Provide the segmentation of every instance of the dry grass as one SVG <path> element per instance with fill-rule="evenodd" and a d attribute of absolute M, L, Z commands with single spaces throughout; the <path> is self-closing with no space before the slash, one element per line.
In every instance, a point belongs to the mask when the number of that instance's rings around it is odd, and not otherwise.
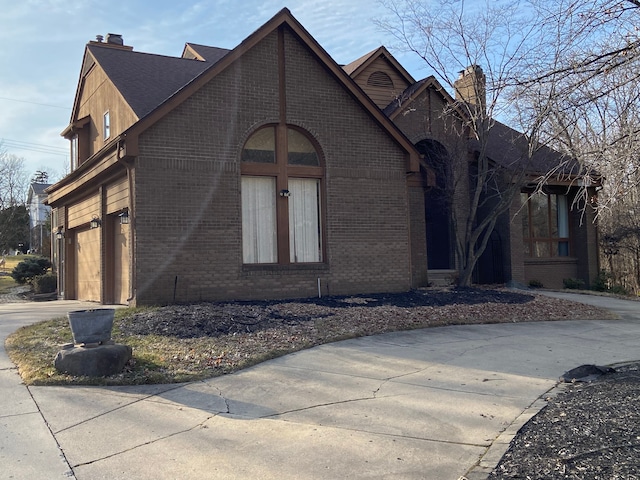
<path fill-rule="evenodd" d="M 450 325 L 573 319 L 595 319 L 612 318 L 609 313 L 591 306 L 535 295 L 492 290 L 468 290 L 464 291 L 426 291 L 403 294 L 265 302 L 208 303 L 137 310 L 129 309 L 117 310 L 112 337 L 114 341 L 132 346 L 134 357 L 121 374 L 103 378 L 74 377 L 57 372 L 52 364 L 61 344 L 73 341 L 66 317 L 21 328 L 7 339 L 6 348 L 11 360 L 17 364 L 24 383 L 33 385 L 62 384 L 120 385 L 184 382 L 192 381 L 233 372 L 272 358 L 313 346 L 345 339 L 394 331 Z"/>

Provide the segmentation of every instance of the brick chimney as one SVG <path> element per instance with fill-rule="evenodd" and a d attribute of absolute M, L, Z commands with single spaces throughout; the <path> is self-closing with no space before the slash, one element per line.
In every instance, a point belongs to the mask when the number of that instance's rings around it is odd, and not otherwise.
<path fill-rule="evenodd" d="M 482 69 L 479 65 L 472 65 L 460 72 L 458 79 L 454 82 L 455 96 L 456 100 L 470 104 L 482 108 L 482 112 L 486 112 L 486 77 Z"/>
<path fill-rule="evenodd" d="M 98 45 L 106 47 L 117 48 L 127 50 L 132 50 L 133 47 L 125 45 L 121 34 L 108 33 L 106 36 L 106 41 L 104 41 L 104 37 L 101 35 L 97 35 L 95 41 L 90 41 L 89 43 L 94 45 Z"/>

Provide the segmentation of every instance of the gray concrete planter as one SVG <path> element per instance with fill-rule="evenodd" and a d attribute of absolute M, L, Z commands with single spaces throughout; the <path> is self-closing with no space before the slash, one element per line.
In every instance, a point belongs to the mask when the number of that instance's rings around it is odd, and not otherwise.
<path fill-rule="evenodd" d="M 81 344 L 102 343 L 110 341 L 113 324 L 115 309 L 101 308 L 103 309 L 94 309 L 73 311 L 68 313 L 69 324 L 73 335 L 75 345 Z"/>

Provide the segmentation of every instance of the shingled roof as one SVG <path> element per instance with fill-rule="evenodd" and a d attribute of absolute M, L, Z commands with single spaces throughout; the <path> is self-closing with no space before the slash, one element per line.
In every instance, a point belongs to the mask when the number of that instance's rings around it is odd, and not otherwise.
<path fill-rule="evenodd" d="M 222 48 L 214 47 L 191 43 L 186 43 L 182 56 L 184 58 L 191 58 L 212 63 L 216 63 L 232 50 Z"/>
<path fill-rule="evenodd" d="M 496 120 L 490 130 L 487 138 L 486 153 L 488 158 L 508 169 L 519 169 L 524 167 L 528 174 L 542 176 L 551 174 L 552 177 L 575 177 L 582 174 L 581 166 L 576 160 L 554 149 L 541 145 L 531 154 L 529 154 L 530 145 L 528 140 L 524 134 Z"/>
<path fill-rule="evenodd" d="M 140 120 L 210 67 L 224 55 L 217 57 L 214 62 L 144 53 L 102 46 L 94 43 L 87 46 L 88 51 L 102 68 Z"/>
<path fill-rule="evenodd" d="M 553 177 L 563 178 L 580 176 L 582 172 L 580 164 L 570 157 L 554 149 L 541 145 L 530 155 L 529 150 L 530 146 L 528 140 L 524 134 L 494 119 L 492 125 L 488 133 L 486 149 L 486 156 L 497 164 L 510 170 L 519 170 L 523 168 L 530 176 L 544 176 L 549 174 Z M 416 97 L 423 90 L 430 87 L 436 89 L 454 108 L 457 103 L 440 85 L 432 75 L 411 85 L 382 111 L 392 119 Z M 477 140 L 470 140 L 469 147 L 473 150 L 480 151 L 480 146 Z"/>

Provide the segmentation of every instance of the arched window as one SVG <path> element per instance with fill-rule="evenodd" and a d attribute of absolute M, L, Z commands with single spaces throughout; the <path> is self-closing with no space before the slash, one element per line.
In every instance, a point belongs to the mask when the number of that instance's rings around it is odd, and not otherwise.
<path fill-rule="evenodd" d="M 375 71 L 368 77 L 367 85 L 376 87 L 389 88 L 393 88 L 393 81 L 387 73 L 380 71 Z"/>
<path fill-rule="evenodd" d="M 317 263 L 323 261 L 321 194 L 323 171 L 317 149 L 306 132 L 284 125 L 264 127 L 253 133 L 246 142 L 241 154 L 242 164 L 241 168 L 242 178 L 241 184 L 243 252 L 243 264 L 262 264 Z"/>

